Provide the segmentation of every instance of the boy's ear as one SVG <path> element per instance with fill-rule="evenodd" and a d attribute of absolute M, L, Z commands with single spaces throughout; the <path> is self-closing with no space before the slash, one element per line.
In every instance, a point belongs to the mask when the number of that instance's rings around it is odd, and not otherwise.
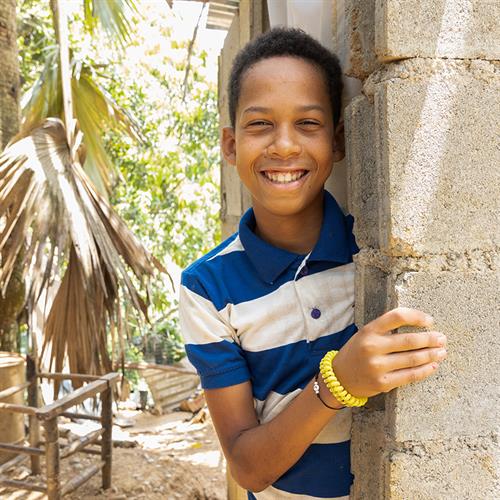
<path fill-rule="evenodd" d="M 333 162 L 339 162 L 344 158 L 345 154 L 345 142 L 344 127 L 344 123 L 342 119 L 341 119 L 335 128 L 334 132 L 333 143 Z"/>
<path fill-rule="evenodd" d="M 222 132 L 221 147 L 223 155 L 225 159 L 229 164 L 234 165 L 236 164 L 236 148 L 234 128 L 232 127 L 223 127 Z"/>

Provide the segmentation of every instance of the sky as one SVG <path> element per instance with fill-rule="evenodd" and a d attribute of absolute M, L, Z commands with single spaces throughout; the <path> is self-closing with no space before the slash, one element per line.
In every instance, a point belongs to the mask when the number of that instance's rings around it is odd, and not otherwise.
<path fill-rule="evenodd" d="M 227 32 L 222 30 L 214 30 L 205 28 L 208 11 L 208 5 L 206 5 L 197 35 L 198 46 L 203 48 L 208 52 L 209 62 L 208 67 L 210 68 L 209 77 L 213 82 L 217 81 L 217 58 L 223 45 Z M 175 38 L 182 39 L 189 39 L 191 38 L 199 16 L 204 4 L 200 2 L 174 0 L 173 7 L 173 11 L 179 21 L 174 25 L 175 31 Z M 165 8 L 165 0 L 142 0 L 146 3 L 158 4 L 158 8 Z"/>
<path fill-rule="evenodd" d="M 213 82 L 217 82 L 218 66 L 218 56 L 222 48 L 227 31 L 221 30 L 205 29 L 209 9 L 207 3 L 197 32 L 197 46 L 207 51 L 208 59 L 206 77 Z M 203 7 L 204 3 L 195 1 L 174 0 L 172 10 L 176 19 L 173 25 L 172 39 L 177 40 L 191 40 L 195 27 Z M 149 35 L 151 39 L 158 39 L 158 28 L 154 23 L 155 16 L 159 17 L 170 9 L 166 0 L 136 0 L 139 12 L 150 24 Z M 80 12 L 82 3 L 71 0 L 66 5 L 69 13 Z M 141 30 L 145 29 L 142 22 Z"/>

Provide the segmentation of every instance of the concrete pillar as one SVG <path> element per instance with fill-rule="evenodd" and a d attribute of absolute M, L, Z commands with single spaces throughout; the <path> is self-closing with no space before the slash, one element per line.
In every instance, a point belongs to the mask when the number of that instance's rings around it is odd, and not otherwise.
<path fill-rule="evenodd" d="M 345 71 L 363 82 L 363 93 L 352 100 L 346 110 L 350 212 L 356 217 L 355 232 L 361 251 L 357 259 L 356 317 L 359 327 L 388 309 L 399 306 L 420 308 L 434 316 L 437 328 L 448 335 L 448 357 L 436 375 L 423 382 L 372 399 L 368 407 L 356 413 L 353 430 L 352 459 L 355 482 L 351 496 L 355 499 L 500 499 L 499 469 L 500 453 L 498 442 L 500 325 L 499 291 L 500 287 L 500 158 L 498 144 L 500 107 L 499 80 L 500 1 L 378 0 L 374 2 L 346 1 L 338 2 L 337 15 L 344 18 Z"/>

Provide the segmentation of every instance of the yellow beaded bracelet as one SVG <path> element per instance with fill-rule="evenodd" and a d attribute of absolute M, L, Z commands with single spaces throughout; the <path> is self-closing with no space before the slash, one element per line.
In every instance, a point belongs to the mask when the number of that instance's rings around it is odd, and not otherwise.
<path fill-rule="evenodd" d="M 367 402 L 368 398 L 364 397 L 356 397 L 351 394 L 341 385 L 333 371 L 332 362 L 339 351 L 332 350 L 325 355 L 320 362 L 319 367 L 324 382 L 333 396 L 341 403 L 346 406 L 355 407 L 363 406 Z"/>

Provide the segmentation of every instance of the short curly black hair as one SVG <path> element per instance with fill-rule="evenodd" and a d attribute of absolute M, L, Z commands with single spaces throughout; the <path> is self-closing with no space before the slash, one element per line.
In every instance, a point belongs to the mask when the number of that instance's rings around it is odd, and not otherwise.
<path fill-rule="evenodd" d="M 229 113 L 231 124 L 234 128 L 236 117 L 236 110 L 241 90 L 242 77 L 249 68 L 258 62 L 265 59 L 282 56 L 290 56 L 304 59 L 319 67 L 324 74 L 330 97 L 334 125 L 339 122 L 341 109 L 342 79 L 342 73 L 337 56 L 301 29 L 292 28 L 276 27 L 262 34 L 244 46 L 234 59 L 228 85 L 229 103 Z"/>

